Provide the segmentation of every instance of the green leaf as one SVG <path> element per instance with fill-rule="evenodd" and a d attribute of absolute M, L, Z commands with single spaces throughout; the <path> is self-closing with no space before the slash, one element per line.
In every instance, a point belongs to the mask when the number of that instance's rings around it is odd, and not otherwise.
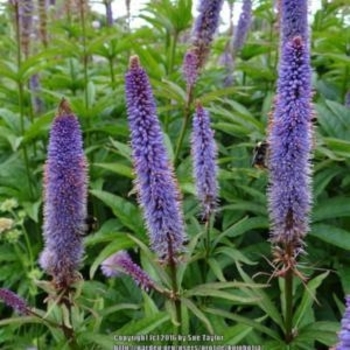
<path fill-rule="evenodd" d="M 318 341 L 328 346 L 332 346 L 336 344 L 338 339 L 337 338 L 337 333 L 340 328 L 340 324 L 337 322 L 332 322 L 323 321 L 319 322 L 316 322 L 308 325 L 298 330 L 298 335 L 296 339 L 297 342 L 309 342 L 313 340 Z"/>
<path fill-rule="evenodd" d="M 225 246 L 221 246 L 223 247 L 220 247 L 215 250 L 215 254 L 223 254 L 230 258 L 231 259 L 236 262 L 240 262 L 239 261 L 249 265 L 255 265 L 256 263 L 247 258 L 241 251 L 232 247 Z"/>
<path fill-rule="evenodd" d="M 215 259 L 211 258 L 208 261 L 208 263 L 215 276 L 217 277 L 219 281 L 223 282 L 227 281 L 226 280 L 223 274 L 222 269 L 222 268 L 219 263 Z"/>
<path fill-rule="evenodd" d="M 231 226 L 221 233 L 220 234 L 215 240 L 213 244 L 215 246 L 225 237 L 229 237 L 231 238 L 239 236 L 245 233 L 255 229 L 257 228 L 266 229 L 270 226 L 266 217 L 256 217 L 250 218 L 247 216 Z"/>
<path fill-rule="evenodd" d="M 305 288 L 301 302 L 297 308 L 294 314 L 293 321 L 293 326 L 297 329 L 305 324 L 304 319 L 309 320 L 309 313 L 313 313 L 312 306 L 316 299 L 316 292 L 317 288 L 321 285 L 322 281 L 329 275 L 328 271 L 311 280 L 307 283 L 307 287 Z"/>
<path fill-rule="evenodd" d="M 95 84 L 91 81 L 89 81 L 86 88 L 87 90 L 87 106 L 88 108 L 94 105 L 95 104 L 96 96 L 96 89 Z"/>
<path fill-rule="evenodd" d="M 129 235 L 129 238 L 137 244 L 141 249 L 147 259 L 143 260 L 143 262 L 146 266 L 149 265 L 156 272 L 156 276 L 161 279 L 164 284 L 169 288 L 171 288 L 172 283 L 168 275 L 164 270 L 164 269 L 158 262 L 155 258 L 154 254 L 150 251 L 149 247 L 133 235 Z"/>
<path fill-rule="evenodd" d="M 275 323 L 278 326 L 284 331 L 284 323 L 280 313 L 272 299 L 270 299 L 269 295 L 261 289 L 244 289 L 246 294 L 251 296 L 257 298 L 257 304 Z M 254 281 L 244 272 L 239 263 L 236 263 L 237 268 L 242 278 L 246 283 L 250 284 L 254 284 Z"/>
<path fill-rule="evenodd" d="M 132 158 L 131 156 L 132 150 L 131 152 L 131 147 L 125 144 L 111 138 L 109 139 L 113 147 L 117 149 L 122 156 L 123 156 L 131 162 L 132 162 Z"/>
<path fill-rule="evenodd" d="M 332 219 L 342 217 L 350 217 L 350 197 L 337 197 L 333 198 L 328 198 L 321 202 L 316 205 L 312 214 L 312 220 L 314 223 L 328 219 Z"/>
<path fill-rule="evenodd" d="M 207 297 L 209 296 L 215 298 L 223 299 L 231 301 L 238 304 L 250 304 L 254 303 L 258 301 L 258 297 L 253 297 L 255 296 L 248 297 L 240 295 L 233 294 L 233 292 L 229 292 L 221 291 L 217 289 L 209 288 L 208 287 L 204 285 L 205 286 L 198 286 L 190 290 L 186 290 L 183 295 L 187 297 L 192 296 L 203 296 Z"/>
<path fill-rule="evenodd" d="M 350 232 L 340 228 L 334 226 L 322 224 L 316 224 L 312 225 L 312 229 L 309 234 L 314 237 L 318 238 L 327 243 L 338 247 L 346 250 L 350 250 Z"/>
<path fill-rule="evenodd" d="M 214 334 L 213 328 L 210 322 L 203 312 L 190 300 L 186 298 L 181 298 L 181 302 L 200 320 L 201 320 L 207 330 L 208 330 L 209 334 Z"/>
<path fill-rule="evenodd" d="M 341 157 L 348 158 L 350 158 L 350 141 L 342 140 L 334 138 L 326 137 L 323 138 L 323 139 L 328 148 L 332 151 L 337 155 Z"/>
<path fill-rule="evenodd" d="M 121 335 L 138 335 L 147 334 L 155 330 L 160 326 L 166 322 L 170 320 L 170 314 L 163 312 L 158 312 L 157 314 L 148 317 L 144 317 L 139 320 L 133 320 L 114 333 L 116 336 Z M 130 342 L 131 345 L 134 342 Z"/>
<path fill-rule="evenodd" d="M 350 123 L 349 110 L 345 107 L 334 101 L 326 100 L 325 105 L 321 104 L 316 104 L 316 109 L 318 117 L 318 121 L 328 136 L 336 138 L 345 140 L 349 140 L 350 126 L 349 128 Z"/>
<path fill-rule="evenodd" d="M 233 313 L 217 309 L 209 308 L 205 308 L 205 312 L 221 316 L 228 319 L 232 320 L 240 324 L 244 324 L 247 325 L 260 332 L 266 334 L 272 338 L 277 340 L 281 342 L 281 343 L 284 341 L 280 340 L 280 339 L 278 334 L 271 328 L 266 327 L 264 326 L 259 322 Z"/>
<path fill-rule="evenodd" d="M 24 209 L 27 214 L 34 222 L 38 223 L 39 219 L 39 210 L 42 203 L 42 202 L 41 198 L 39 201 L 32 203 L 34 202 L 23 202 L 22 205 Z"/>
<path fill-rule="evenodd" d="M 91 342 L 88 344 L 90 349 L 91 348 L 96 348 L 90 345 L 95 344 L 99 346 L 98 350 L 108 350 L 113 349 L 116 344 L 116 342 L 111 335 L 99 334 L 94 332 L 88 331 L 86 331 L 82 333 L 79 333 L 79 339 L 86 347 L 86 342 Z"/>
<path fill-rule="evenodd" d="M 96 272 L 96 271 L 104 260 L 113 254 L 121 250 L 127 249 L 132 247 L 136 244 L 125 234 L 117 233 L 116 232 L 115 239 L 110 243 L 99 253 L 97 257 L 92 264 L 90 268 L 90 277 L 92 280 L 94 276 Z"/>
<path fill-rule="evenodd" d="M 102 317 L 106 317 L 106 316 L 122 310 L 139 310 L 140 308 L 140 306 L 139 305 L 123 303 L 120 303 L 120 304 L 109 307 L 102 309 L 99 313 Z"/>
<path fill-rule="evenodd" d="M 34 121 L 28 128 L 25 132 L 24 137 L 24 143 L 28 143 L 38 137 L 42 137 L 47 135 L 52 121 L 52 114 L 50 113 L 48 114 L 35 119 Z"/>
<path fill-rule="evenodd" d="M 251 212 L 258 215 L 267 216 L 267 210 L 265 205 L 258 204 L 250 201 L 249 201 L 240 200 L 236 202 L 238 203 L 222 206 L 221 210 L 233 210 L 246 211 Z"/>
<path fill-rule="evenodd" d="M 111 208 L 113 212 L 125 226 L 129 228 L 133 231 L 139 234 L 145 231 L 143 222 L 139 208 L 132 204 L 128 201 L 123 198 L 104 191 L 95 190 L 91 190 L 90 193 L 94 196 L 98 198 L 103 202 L 109 207 Z"/>
<path fill-rule="evenodd" d="M 134 176 L 132 168 L 123 164 L 119 163 L 94 163 L 93 165 L 110 171 L 129 178 L 134 180 Z"/>

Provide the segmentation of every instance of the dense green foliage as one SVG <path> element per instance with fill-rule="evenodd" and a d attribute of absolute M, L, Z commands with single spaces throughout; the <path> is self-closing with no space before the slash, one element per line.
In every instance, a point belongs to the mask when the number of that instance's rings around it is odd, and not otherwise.
<path fill-rule="evenodd" d="M 253 25 L 244 48 L 237 59 L 232 87 L 224 87 L 225 69 L 218 63 L 230 36 L 222 30 L 216 38 L 208 61 L 197 83 L 194 94 L 210 112 L 219 150 L 220 205 L 210 231 L 210 252 L 205 247 L 206 228 L 199 220 L 199 204 L 195 198 L 188 128 L 182 143 L 178 142 L 186 107 L 186 93 L 181 67 L 192 23 L 191 0 L 161 0 L 150 2 L 140 14 L 147 25 L 129 29 L 127 18 L 119 18 L 112 27 L 105 26 L 105 18 L 91 12 L 79 16 L 79 11 L 52 10 L 47 28 L 48 44 L 38 36 L 32 43 L 29 56 L 25 57 L 13 24 L 13 9 L 7 8 L 0 18 L 0 40 L 2 51 L 0 62 L 0 183 L 1 217 L 14 219 L 13 227 L 0 235 L 0 285 L 15 291 L 41 314 L 53 322 L 62 318 L 59 307 L 47 299 L 42 280 L 48 279 L 39 268 L 37 261 L 42 248 L 42 175 L 50 126 L 58 104 L 63 95 L 68 99 L 83 128 L 85 149 L 89 162 L 89 212 L 100 220 L 99 230 L 85 238 L 86 252 L 81 272 L 85 280 L 74 302 L 72 321 L 78 345 L 83 349 L 110 349 L 116 344 L 139 345 L 143 342 L 123 340 L 115 336 L 142 334 L 209 334 L 223 336 L 223 340 L 178 342 L 178 345 L 260 344 L 265 349 L 324 349 L 336 344 L 345 293 L 350 294 L 350 111 L 344 104 L 346 92 L 350 89 L 350 13 L 343 1 L 323 2 L 323 8 L 313 16 L 311 44 L 316 132 L 314 158 L 312 223 L 299 269 L 307 281 L 295 277 L 293 326 L 296 337 L 287 346 L 284 339 L 285 315 L 283 276 L 270 278 L 274 272 L 270 243 L 266 192 L 268 173 L 251 167 L 252 152 L 256 142 L 265 139 L 268 116 L 272 108 L 276 85 L 278 54 L 278 31 L 277 18 L 270 0 L 255 1 Z M 165 138 L 183 197 L 183 207 L 189 242 L 177 272 L 181 295 L 182 321 L 180 326 L 175 324 L 176 313 L 173 301 L 154 291 L 147 293 L 140 290 L 129 276 L 107 279 L 100 273 L 99 264 L 117 250 L 128 249 L 134 258 L 159 284 L 171 289 L 168 272 L 149 249 L 145 226 L 133 187 L 133 174 L 124 93 L 124 76 L 130 54 L 137 54 L 150 77 Z M 18 316 L 1 303 L 0 342 L 1 349 L 23 349 L 32 346 L 42 349 L 62 349 L 69 347 L 61 330 L 32 316 Z M 41 87 L 38 96 L 44 103 L 43 111 L 34 112 L 29 81 L 34 74 L 39 74 Z M 92 20 L 101 22 L 99 29 L 92 26 Z M 158 344 L 176 344 L 170 340 Z"/>

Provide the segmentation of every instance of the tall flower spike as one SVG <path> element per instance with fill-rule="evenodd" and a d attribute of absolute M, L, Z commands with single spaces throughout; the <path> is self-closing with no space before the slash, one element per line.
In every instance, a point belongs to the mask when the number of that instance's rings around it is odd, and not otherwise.
<path fill-rule="evenodd" d="M 350 295 L 346 295 L 346 307 L 341 323 L 341 329 L 338 335 L 339 342 L 337 345 L 336 350 L 346 350 L 350 349 Z"/>
<path fill-rule="evenodd" d="M 245 41 L 251 24 L 252 12 L 252 0 L 243 0 L 243 3 L 241 13 L 239 19 L 233 38 L 233 51 L 235 55 L 241 50 L 243 46 Z"/>
<path fill-rule="evenodd" d="M 193 160 L 193 175 L 196 186 L 197 197 L 199 198 L 203 212 L 203 216 L 207 221 L 210 215 L 214 212 L 217 204 L 218 190 L 217 171 L 217 147 L 214 138 L 214 133 L 210 126 L 210 119 L 208 111 L 205 110 L 199 102 L 197 102 L 196 112 L 193 118 L 192 135 L 192 143 L 191 148 Z"/>
<path fill-rule="evenodd" d="M 214 35 L 218 28 L 221 8 L 222 8 L 223 0 L 201 0 L 198 8 L 199 14 L 195 21 L 192 33 L 191 47 L 185 56 L 183 64 L 183 72 L 192 71 L 193 59 L 189 60 L 188 55 L 192 55 L 196 57 L 196 77 L 199 71 L 203 66 L 209 54 L 210 48 Z M 187 74 L 185 77 L 189 89 L 189 82 L 187 79 Z"/>
<path fill-rule="evenodd" d="M 120 275 L 120 272 L 123 272 L 131 276 L 140 287 L 146 291 L 154 287 L 154 283 L 147 273 L 143 270 L 136 264 L 132 260 L 129 255 L 126 251 L 119 251 L 108 258 L 102 263 L 101 268 L 103 274 L 107 277 L 115 277 Z"/>
<path fill-rule="evenodd" d="M 40 257 L 40 263 L 43 269 L 52 276 L 57 288 L 65 288 L 75 281 L 79 264 L 83 253 L 82 238 L 82 233 L 86 216 L 87 184 L 87 163 L 84 153 L 81 129 L 77 118 L 71 110 L 66 100 L 63 99 L 60 104 L 57 115 L 54 119 L 50 134 L 47 160 L 45 165 L 44 180 L 44 219 L 43 232 L 45 243 L 45 248 Z"/>
<path fill-rule="evenodd" d="M 184 238 L 184 226 L 182 214 L 180 208 L 178 187 L 169 161 L 164 143 L 160 124 L 156 114 L 156 106 L 147 74 L 141 66 L 137 56 L 132 56 L 130 60 L 129 70 L 126 75 L 126 94 L 128 119 L 131 135 L 132 153 L 136 175 L 136 186 L 138 191 L 140 204 L 143 210 L 150 238 L 152 248 L 159 257 L 169 261 L 173 258 L 169 253 L 169 244 L 171 244 L 171 249 L 175 254 L 182 251 Z"/>
<path fill-rule="evenodd" d="M 25 300 L 24 300 L 16 294 L 10 290 L 4 288 L 0 288 L 0 299 L 4 301 L 4 303 L 19 313 L 23 315 L 28 315 L 29 313 L 29 308 Z"/>
<path fill-rule="evenodd" d="M 308 230 L 309 215 L 311 204 L 311 197 L 310 180 L 311 166 L 310 162 L 312 143 L 312 129 L 311 82 L 311 70 L 308 46 L 301 37 L 296 36 L 282 47 L 279 69 L 279 77 L 276 103 L 269 131 L 269 155 L 270 185 L 268 193 L 270 214 L 273 226 L 272 241 L 276 243 L 292 243 L 296 246 L 301 246 L 303 238 Z"/>

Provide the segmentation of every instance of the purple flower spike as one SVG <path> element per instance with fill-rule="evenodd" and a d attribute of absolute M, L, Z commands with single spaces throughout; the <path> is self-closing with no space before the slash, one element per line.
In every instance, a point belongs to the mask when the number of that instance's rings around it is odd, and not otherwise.
<path fill-rule="evenodd" d="M 133 262 L 129 255 L 126 251 L 119 251 L 108 258 L 102 263 L 101 268 L 103 274 L 107 277 L 115 277 L 120 275 L 120 272 L 123 272 L 131 276 L 140 287 L 146 291 L 152 288 L 154 288 L 155 284 L 145 271 L 141 269 L 138 265 Z"/>
<path fill-rule="evenodd" d="M 341 323 L 341 330 L 338 335 L 339 342 L 337 345 L 336 350 L 346 350 L 350 349 L 350 295 L 346 295 L 346 307 Z"/>
<path fill-rule="evenodd" d="M 285 43 L 291 40 L 295 37 L 300 36 L 305 44 L 308 40 L 308 23 L 307 19 L 308 13 L 308 1 L 304 0 L 280 0 L 281 22 L 282 35 L 281 42 Z"/>
<path fill-rule="evenodd" d="M 192 33 L 191 47 L 184 57 L 183 70 L 185 72 L 187 84 L 189 84 L 188 80 L 187 71 L 189 70 L 188 65 L 191 67 L 191 76 L 197 76 L 200 70 L 203 66 L 209 54 L 210 48 L 214 35 L 218 28 L 221 8 L 222 8 L 223 0 L 201 0 L 198 8 L 199 14 L 195 21 Z M 196 62 L 196 67 L 195 72 L 193 69 L 193 62 Z M 192 58 L 193 54 L 197 59 Z M 189 55 L 191 55 L 189 59 Z"/>
<path fill-rule="evenodd" d="M 210 126 L 210 120 L 209 113 L 202 107 L 200 103 L 197 103 L 196 112 L 193 119 L 192 140 L 192 153 L 194 168 L 193 175 L 196 185 L 196 192 L 203 209 L 203 216 L 207 221 L 211 213 L 213 213 L 217 205 L 218 188 L 217 173 L 218 172 L 216 158 L 217 160 L 217 147 L 214 138 L 214 133 Z"/>
<path fill-rule="evenodd" d="M 241 50 L 243 46 L 245 41 L 251 24 L 252 14 L 252 0 L 245 0 L 243 1 L 242 10 L 239 19 L 237 27 L 234 34 L 232 47 L 233 45 L 233 50 L 235 54 Z"/>
<path fill-rule="evenodd" d="M 76 272 L 83 253 L 82 240 L 82 233 L 86 216 L 87 180 L 87 164 L 83 149 L 82 135 L 78 119 L 72 112 L 66 100 L 63 99 L 59 107 L 58 113 L 51 128 L 47 160 L 45 166 L 44 189 L 44 218 L 43 233 L 45 241 L 45 248 L 40 257 L 40 263 L 43 269 L 54 278 L 56 285 L 60 288 L 65 288 L 75 281 L 77 275 Z"/>
<path fill-rule="evenodd" d="M 27 304 L 23 299 L 13 292 L 9 290 L 4 288 L 0 288 L 0 299 L 2 299 L 6 305 L 10 306 L 13 309 L 19 313 L 23 315 L 29 315 L 29 308 Z"/>
<path fill-rule="evenodd" d="M 268 193 L 270 215 L 273 227 L 272 241 L 276 243 L 295 243 L 297 247 L 302 245 L 302 239 L 309 229 L 309 215 L 311 203 L 310 177 L 311 169 L 310 161 L 312 144 L 312 135 L 311 74 L 310 60 L 308 46 L 298 35 L 284 45 L 282 49 L 279 67 L 279 76 L 276 102 L 272 119 L 269 128 L 269 155 L 270 185 Z"/>
<path fill-rule="evenodd" d="M 130 60 L 129 70 L 126 75 L 126 94 L 128 119 L 131 132 L 131 142 L 136 178 L 136 184 L 140 203 L 143 209 L 144 215 L 146 221 L 152 248 L 159 257 L 169 261 L 174 258 L 169 252 L 178 253 L 182 251 L 184 238 L 184 226 L 182 214 L 180 211 L 179 192 L 166 151 L 159 121 L 156 115 L 156 106 L 147 74 L 141 66 L 137 56 L 132 56 Z"/>

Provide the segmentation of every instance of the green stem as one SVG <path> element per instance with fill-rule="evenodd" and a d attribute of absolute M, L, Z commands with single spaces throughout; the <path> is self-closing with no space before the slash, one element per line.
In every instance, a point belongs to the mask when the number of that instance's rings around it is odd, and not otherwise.
<path fill-rule="evenodd" d="M 74 332 L 72 320 L 72 307 L 70 295 L 71 291 L 67 288 L 64 292 L 61 306 L 62 314 L 62 330 L 64 335 L 68 342 L 69 348 L 72 350 L 79 350 L 80 348 L 76 340 L 75 332 Z M 68 315 L 67 316 L 65 309 L 66 311 L 67 309 Z"/>
<path fill-rule="evenodd" d="M 168 75 L 172 75 L 171 74 L 173 71 L 174 67 L 175 55 L 177 43 L 178 37 L 178 33 L 175 31 L 174 35 L 170 37 L 170 43 L 169 54 L 169 58 L 168 63 L 169 61 L 168 71 Z"/>
<path fill-rule="evenodd" d="M 294 275 L 293 268 L 289 268 L 286 273 L 285 278 L 285 305 L 286 309 L 285 316 L 285 338 L 287 345 L 294 339 L 293 332 L 293 279 Z M 286 253 L 289 257 L 293 255 L 293 248 L 291 243 L 286 248 Z"/>
<path fill-rule="evenodd" d="M 87 60 L 86 39 L 86 28 L 85 7 L 85 2 L 84 0 L 80 0 L 80 17 L 82 29 L 82 35 L 83 55 L 83 71 L 84 75 L 85 95 L 85 106 L 87 110 L 89 108 L 88 93 L 87 87 L 88 83 L 88 67 Z"/>
<path fill-rule="evenodd" d="M 210 255 L 210 228 L 211 222 L 210 218 L 211 218 L 209 214 L 208 217 L 207 216 L 205 225 L 206 235 L 205 241 L 206 253 L 206 259 L 207 261 Z"/>
<path fill-rule="evenodd" d="M 21 133 L 24 138 L 25 131 L 25 124 L 24 101 L 24 93 L 23 88 L 22 77 L 20 77 L 20 73 L 22 65 L 21 39 L 20 32 L 20 26 L 19 9 L 18 4 L 16 1 L 14 7 L 15 15 L 15 19 L 17 47 L 17 67 L 18 75 L 17 79 L 18 95 L 18 99 L 20 115 L 20 123 Z M 25 165 L 30 197 L 34 199 L 34 191 L 32 186 L 29 163 L 28 153 L 26 148 L 23 144 L 23 154 Z"/>
<path fill-rule="evenodd" d="M 171 277 L 173 293 L 173 297 L 175 308 L 176 318 L 175 320 L 178 325 L 175 328 L 175 334 L 179 334 L 179 332 L 181 328 L 182 322 L 181 301 L 179 297 L 179 290 L 177 280 L 177 273 L 176 262 L 174 253 L 172 245 L 172 240 L 169 234 L 168 235 L 168 241 L 169 259 L 170 277 Z"/>
<path fill-rule="evenodd" d="M 25 241 L 26 245 L 26 249 L 28 253 L 29 256 L 31 269 L 35 268 L 34 267 L 34 260 L 33 253 L 31 247 L 32 247 L 30 243 L 29 237 L 26 229 L 22 221 L 21 223 L 21 228 L 24 234 Z M 11 210 L 10 212 L 17 222 L 21 220 L 17 214 L 14 210 Z M 25 263 L 24 266 L 25 268 Z"/>
<path fill-rule="evenodd" d="M 109 57 L 109 62 L 110 74 L 111 78 L 112 90 L 114 90 L 115 86 L 115 75 L 114 70 L 113 57 Z"/>

